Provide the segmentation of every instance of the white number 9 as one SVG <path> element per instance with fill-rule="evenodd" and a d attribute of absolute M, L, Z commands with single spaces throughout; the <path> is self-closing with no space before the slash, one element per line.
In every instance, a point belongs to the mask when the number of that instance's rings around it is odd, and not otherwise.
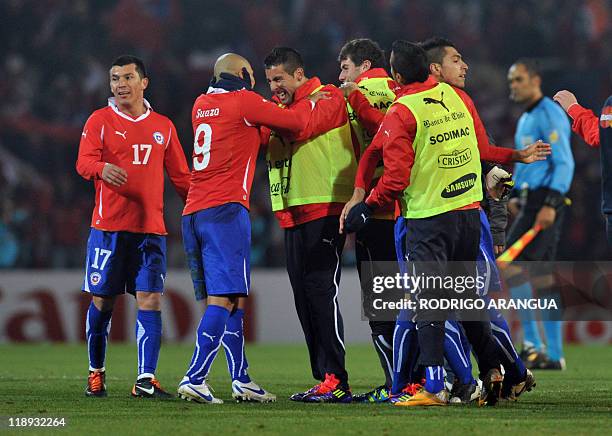
<path fill-rule="evenodd" d="M 193 164 L 194 170 L 200 171 L 205 169 L 209 165 L 210 159 L 210 154 L 212 130 L 209 124 L 203 123 L 198 126 L 195 132 L 194 139 L 194 151 Z M 203 139 L 201 146 L 199 139 L 203 133 Z M 198 159 L 200 155 L 202 159 Z"/>

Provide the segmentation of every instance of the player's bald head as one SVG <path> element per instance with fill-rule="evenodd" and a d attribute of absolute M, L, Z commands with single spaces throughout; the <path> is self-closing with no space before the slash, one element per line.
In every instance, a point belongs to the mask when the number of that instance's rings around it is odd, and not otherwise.
<path fill-rule="evenodd" d="M 214 67 L 214 74 L 215 78 L 220 79 L 220 74 L 225 73 L 237 76 L 242 77 L 242 69 L 245 68 L 252 77 L 253 72 L 252 67 L 246 58 L 234 53 L 227 53 L 220 56 L 216 61 Z"/>

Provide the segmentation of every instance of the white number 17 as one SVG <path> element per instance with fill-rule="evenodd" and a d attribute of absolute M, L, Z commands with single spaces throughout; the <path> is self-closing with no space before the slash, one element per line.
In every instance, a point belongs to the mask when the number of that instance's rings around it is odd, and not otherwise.
<path fill-rule="evenodd" d="M 136 165 L 146 165 L 148 162 L 152 147 L 152 144 L 133 144 L 132 146 L 134 150 L 134 159 L 132 163 Z M 140 159 L 140 152 L 145 151 L 144 157 L 142 161 Z"/>
<path fill-rule="evenodd" d="M 111 250 L 97 248 L 94 248 L 95 252 L 95 257 L 93 262 L 91 266 L 93 268 L 103 270 L 106 264 L 111 253 Z M 98 265 L 99 257 L 101 256 L 103 257 L 101 265 L 99 267 Z"/>

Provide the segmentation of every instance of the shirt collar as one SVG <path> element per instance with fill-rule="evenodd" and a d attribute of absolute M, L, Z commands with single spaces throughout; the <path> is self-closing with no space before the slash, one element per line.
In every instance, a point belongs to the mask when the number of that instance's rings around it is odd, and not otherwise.
<path fill-rule="evenodd" d="M 144 98 L 144 104 L 147 110 L 143 114 L 136 118 L 134 118 L 124 113 L 119 109 L 117 105 L 114 97 L 110 97 L 108 100 L 108 106 L 110 106 L 116 114 L 128 120 L 133 122 L 137 122 L 142 120 L 148 117 L 152 110 L 150 103 Z"/>
<path fill-rule="evenodd" d="M 543 96 L 536 101 L 530 105 L 526 108 L 525 112 L 530 112 L 538 106 L 543 99 L 545 97 Z"/>
<path fill-rule="evenodd" d="M 311 78 L 306 82 L 296 89 L 295 93 L 294 93 L 292 105 L 303 99 L 307 97 L 314 92 L 317 88 L 321 86 L 321 82 L 319 78 L 315 76 Z"/>
<path fill-rule="evenodd" d="M 355 83 L 359 84 L 362 80 L 365 80 L 373 78 L 389 78 L 388 74 L 384 68 L 372 68 L 362 73 L 355 79 Z"/>
<path fill-rule="evenodd" d="M 229 91 L 222 88 L 218 88 L 211 86 L 210 85 L 206 93 L 207 94 L 213 94 L 228 93 Z"/>
<path fill-rule="evenodd" d="M 407 85 L 401 87 L 401 89 L 398 95 L 411 94 L 429 89 L 437 85 L 438 81 L 430 74 L 425 82 L 413 82 Z"/>

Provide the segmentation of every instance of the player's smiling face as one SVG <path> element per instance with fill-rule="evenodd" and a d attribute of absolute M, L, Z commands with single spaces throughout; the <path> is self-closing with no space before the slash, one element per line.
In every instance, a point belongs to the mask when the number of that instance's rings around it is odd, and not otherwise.
<path fill-rule="evenodd" d="M 265 70 L 266 78 L 271 90 L 272 94 L 277 97 L 282 104 L 287 105 L 293 103 L 293 96 L 297 88 L 299 88 L 304 77 L 304 72 L 302 68 L 297 68 L 291 75 L 285 70 L 283 65 L 277 65 Z"/>
<path fill-rule="evenodd" d="M 468 66 L 463 59 L 461 54 L 453 47 L 445 47 L 445 54 L 440 65 L 440 79 L 446 83 L 459 88 L 464 89 Z"/>
<path fill-rule="evenodd" d="M 355 63 L 348 57 L 340 62 L 340 68 L 339 81 L 343 83 L 348 82 L 354 82 L 363 72 L 367 71 L 370 67 L 370 61 L 365 61 L 359 66 L 355 65 Z"/>
<path fill-rule="evenodd" d="M 117 104 L 125 106 L 134 106 L 144 98 L 144 91 L 148 85 L 148 79 L 140 77 L 135 64 L 129 64 L 122 66 L 113 66 L 110 71 L 110 85 L 111 91 L 115 98 Z"/>

